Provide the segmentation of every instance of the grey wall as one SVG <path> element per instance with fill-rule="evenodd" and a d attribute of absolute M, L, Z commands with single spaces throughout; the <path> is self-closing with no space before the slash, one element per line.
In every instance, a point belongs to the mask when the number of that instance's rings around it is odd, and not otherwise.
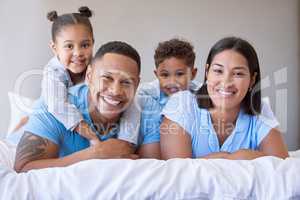
<path fill-rule="evenodd" d="M 0 100 L 0 109 L 1 113 L 0 132 L 3 136 L 7 129 L 10 116 L 10 112 L 7 92 L 14 90 L 15 84 L 23 73 L 33 69 L 41 69 L 52 55 L 47 45 L 50 39 L 50 25 L 45 16 L 48 11 L 55 9 L 60 13 L 76 11 L 81 5 L 86 5 L 93 9 L 95 14 L 92 20 L 95 30 L 96 42 L 95 49 L 108 40 L 123 40 L 129 42 L 138 49 L 141 54 L 143 62 L 142 77 L 143 81 L 153 80 L 153 52 L 158 42 L 175 36 L 186 38 L 194 44 L 197 54 L 198 80 L 202 80 L 204 63 L 210 47 L 221 37 L 232 35 L 240 36 L 250 41 L 256 48 L 259 55 L 262 68 L 262 76 L 264 80 L 262 84 L 265 88 L 262 93 L 271 98 L 272 107 L 281 124 L 285 139 L 291 150 L 300 147 L 299 120 L 299 85 L 300 81 L 299 74 L 299 32 L 300 8 L 298 0 L 254 0 L 250 1 L 232 0 L 221 1 L 217 0 L 193 0 L 183 1 L 177 0 L 153 1 L 139 0 L 108 1 L 76 0 L 63 1 L 53 0 L 46 0 L 42 1 L 36 0 L 19 1 L 13 0 L 0 0 L 0 65 L 2 70 L 0 89 L 2 96 Z M 20 90 L 23 95 L 33 97 L 38 97 L 40 92 L 39 80 L 42 78 L 38 75 L 32 75 L 23 81 Z"/>

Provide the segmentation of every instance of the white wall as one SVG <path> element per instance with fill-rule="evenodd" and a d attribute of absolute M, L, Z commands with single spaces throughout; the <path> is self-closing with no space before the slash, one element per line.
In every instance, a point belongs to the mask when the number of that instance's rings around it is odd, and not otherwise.
<path fill-rule="evenodd" d="M 93 9 L 95 14 L 92 20 L 95 30 L 96 44 L 94 48 L 98 48 L 101 44 L 110 40 L 124 40 L 135 46 L 142 56 L 142 81 L 148 81 L 154 78 L 152 71 L 154 67 L 153 53 L 157 43 L 175 36 L 186 38 L 194 44 L 197 52 L 198 80 L 202 80 L 204 70 L 203 66 L 210 47 L 221 37 L 232 35 L 240 36 L 250 41 L 256 48 L 259 55 L 264 81 L 263 85 L 270 85 L 263 90 L 263 94 L 271 98 L 272 107 L 276 115 L 281 122 L 285 137 L 290 149 L 300 148 L 299 123 L 299 85 L 300 81 L 299 74 L 299 30 L 300 9 L 298 0 L 254 0 L 250 1 L 234 0 L 191 0 L 185 1 L 179 0 L 153 1 L 139 0 L 108 1 L 100 0 L 95 1 L 89 0 L 82 1 L 76 0 L 65 1 L 53 0 L 29 0 L 25 1 L 7 0 L 0 0 L 0 64 L 2 71 L 0 90 L 2 94 L 0 101 L 1 120 L 0 125 L 0 133 L 5 133 L 9 122 L 10 112 L 7 92 L 14 90 L 16 81 L 22 73 L 32 69 L 41 69 L 52 55 L 47 45 L 50 39 L 50 29 L 51 23 L 46 20 L 46 12 L 55 9 L 60 13 L 76 11 L 82 5 L 86 5 Z M 38 97 L 40 92 L 39 82 L 41 77 L 35 74 L 24 81 L 21 88 L 21 93 L 26 96 Z"/>

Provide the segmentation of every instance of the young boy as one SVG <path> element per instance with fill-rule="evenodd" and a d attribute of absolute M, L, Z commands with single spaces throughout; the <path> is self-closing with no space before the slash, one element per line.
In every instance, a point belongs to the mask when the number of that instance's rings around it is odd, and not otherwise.
<path fill-rule="evenodd" d="M 159 144 L 160 138 L 160 126 L 162 119 L 161 112 L 171 95 L 179 91 L 185 90 L 189 90 L 193 91 L 197 90 L 197 84 L 191 81 L 195 78 L 198 69 L 194 67 L 195 58 L 195 54 L 193 46 L 189 42 L 178 39 L 172 39 L 170 40 L 159 43 L 154 55 L 155 65 L 156 69 L 154 70 L 157 80 L 143 85 L 139 88 L 138 95 L 142 105 L 142 110 L 140 129 L 140 135 L 139 144 L 142 144 L 138 151 L 139 155 L 142 157 L 160 158 L 160 148 Z"/>

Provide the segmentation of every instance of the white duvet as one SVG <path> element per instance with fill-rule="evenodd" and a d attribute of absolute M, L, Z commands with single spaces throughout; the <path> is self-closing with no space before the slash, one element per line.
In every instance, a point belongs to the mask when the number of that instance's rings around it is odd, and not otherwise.
<path fill-rule="evenodd" d="M 261 199 L 265 200 L 278 199 L 300 199 L 300 158 L 292 157 L 284 160 L 273 157 L 265 157 L 249 161 L 233 161 L 220 159 L 216 160 L 193 159 L 174 159 L 167 161 L 148 159 L 134 161 L 130 160 L 117 159 L 113 160 L 92 160 L 81 162 L 65 168 L 51 168 L 39 170 L 33 170 L 27 173 L 16 174 L 12 169 L 14 154 L 14 147 L 0 140 L 0 199 L 14 199 L 18 200 L 27 199 L 36 199 L 40 200 L 55 199 L 79 200 L 86 199 L 99 199 L 103 200 L 116 199 L 140 200 L 147 199 L 193 200 L 200 199 Z M 297 152 L 292 155 L 297 156 Z"/>

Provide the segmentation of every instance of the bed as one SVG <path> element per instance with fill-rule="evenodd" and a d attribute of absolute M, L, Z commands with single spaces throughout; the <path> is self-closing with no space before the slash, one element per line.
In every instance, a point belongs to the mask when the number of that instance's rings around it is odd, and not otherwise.
<path fill-rule="evenodd" d="M 151 159 L 132 160 L 122 159 L 100 160 L 90 160 L 81 162 L 68 167 L 40 169 L 18 174 L 12 169 L 14 160 L 15 146 L 5 141 L 0 140 L 0 199 L 15 199 L 19 200 L 28 199 L 75 199 L 103 199 L 107 200 L 112 199 L 126 199 L 130 200 L 157 199 L 186 200 L 209 199 L 300 199 L 300 151 L 291 152 L 291 157 L 284 160 L 273 157 L 264 157 L 250 161 L 235 161 L 219 159 L 212 160 L 198 159 L 173 159 L 166 161 Z"/>

